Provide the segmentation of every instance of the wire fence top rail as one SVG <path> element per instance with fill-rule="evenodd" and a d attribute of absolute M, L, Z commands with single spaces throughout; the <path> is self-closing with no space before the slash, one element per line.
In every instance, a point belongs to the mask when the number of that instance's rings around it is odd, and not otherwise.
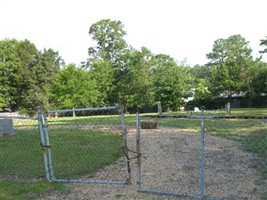
<path fill-rule="evenodd" d="M 245 116 L 237 115 L 228 116 L 212 115 L 204 115 L 200 114 L 196 115 L 166 115 L 162 114 L 164 115 L 141 115 L 141 117 L 156 118 L 194 118 L 198 119 L 203 117 L 206 118 L 223 119 L 267 119 L 267 115 L 265 115 L 259 116 L 261 115 L 255 116 L 256 115 L 252 116 L 244 115 Z"/>
<path fill-rule="evenodd" d="M 120 108 L 116 106 L 109 106 L 111 107 L 107 107 L 91 108 L 82 108 L 72 109 L 56 110 L 49 110 L 46 112 L 50 113 L 54 113 L 59 112 L 57 113 L 64 112 L 83 111 L 92 111 L 107 110 L 115 110 Z"/>

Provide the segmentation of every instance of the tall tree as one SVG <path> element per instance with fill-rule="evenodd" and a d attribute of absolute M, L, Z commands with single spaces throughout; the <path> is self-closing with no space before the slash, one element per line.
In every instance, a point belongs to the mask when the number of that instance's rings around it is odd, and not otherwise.
<path fill-rule="evenodd" d="M 213 49 L 211 53 L 207 54 L 207 58 L 210 59 L 209 66 L 211 66 L 211 76 L 210 81 L 212 85 L 211 89 L 214 95 L 217 95 L 221 93 L 225 93 L 228 95 L 235 93 L 246 92 L 249 86 L 251 77 L 249 75 L 250 68 L 253 61 L 252 54 L 251 56 L 252 50 L 248 45 L 249 43 L 240 35 L 233 35 L 226 39 L 219 39 L 214 42 Z"/>
<path fill-rule="evenodd" d="M 153 89 L 152 74 L 153 76 L 152 68 L 154 60 L 154 56 L 148 48 L 142 46 L 141 51 L 134 50 L 132 53 L 133 54 L 131 64 L 132 62 L 132 70 L 131 68 L 132 75 L 132 96 L 130 102 L 130 107 L 136 110 L 137 111 L 144 110 L 144 108 L 151 109 L 154 107 L 155 102 Z"/>
<path fill-rule="evenodd" d="M 14 39 L 10 40 L 5 39 L 7 40 L 4 40 L 0 41 L 0 95 L 0 110 L 3 108 L 7 107 L 11 107 L 11 104 L 14 104 L 14 102 L 12 94 L 16 88 L 17 87 L 10 85 L 13 84 L 12 79 L 15 75 L 15 71 L 19 63 L 19 58 L 17 54 L 17 49 L 18 43 L 19 42 Z"/>
<path fill-rule="evenodd" d="M 36 108 L 35 109 L 36 103 L 36 92 L 38 91 L 39 87 L 37 83 L 37 79 L 35 75 L 37 65 L 40 57 L 40 53 L 37 49 L 34 44 L 27 40 L 20 41 L 12 40 L 16 45 L 15 49 L 13 53 L 13 60 L 9 60 L 12 65 L 7 66 L 10 67 L 12 72 L 8 78 L 9 80 L 9 94 L 12 99 L 10 102 L 10 106 L 12 110 L 19 110 L 25 112 L 31 113 L 35 112 Z"/>
<path fill-rule="evenodd" d="M 129 108 L 130 110 L 137 111 L 142 109 L 145 107 L 150 107 L 153 102 L 152 86 L 151 77 L 152 73 L 151 69 L 153 56 L 150 51 L 146 47 L 142 47 L 140 51 L 133 49 L 129 49 L 121 58 L 121 65 L 118 67 L 116 67 L 115 76 L 116 84 L 117 86 L 114 91 L 113 94 L 117 102 L 121 105 L 127 110 Z"/>
<path fill-rule="evenodd" d="M 64 62 L 61 57 L 60 57 L 58 52 L 56 52 L 52 49 L 44 49 L 41 53 L 41 55 L 39 63 L 36 68 L 36 75 L 39 88 L 38 92 L 37 92 L 39 104 L 46 110 L 50 106 L 48 98 L 49 94 L 49 88 L 51 84 L 55 81 L 56 77 L 56 76 Z"/>
<path fill-rule="evenodd" d="M 14 39 L 10 40 L 6 40 L 0 41 L 0 65 L 1 69 L 0 74 L 0 88 L 1 94 L 0 101 L 3 107 L 10 107 L 13 111 L 18 110 L 22 112 L 31 114 L 36 112 L 36 105 L 41 105 L 46 108 L 48 104 L 48 98 L 47 100 L 48 92 L 47 87 L 54 79 L 59 67 L 59 60 L 58 53 L 53 51 L 52 49 L 46 50 L 42 52 L 37 49 L 34 44 L 27 40 L 22 41 L 18 41 Z"/>
<path fill-rule="evenodd" d="M 89 30 L 89 34 L 96 43 L 96 47 L 90 47 L 88 50 L 89 57 L 89 61 L 96 59 L 104 60 L 108 60 L 112 62 L 113 64 L 116 60 L 117 56 L 121 54 L 123 50 L 126 46 L 126 42 L 123 38 L 126 34 L 126 33 L 123 29 L 123 24 L 119 21 L 113 21 L 109 19 L 104 19 L 97 22 L 91 26 Z"/>

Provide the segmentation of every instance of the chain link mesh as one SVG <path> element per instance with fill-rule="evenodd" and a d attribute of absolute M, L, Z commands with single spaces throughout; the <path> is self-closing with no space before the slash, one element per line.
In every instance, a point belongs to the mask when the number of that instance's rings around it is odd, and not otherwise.
<path fill-rule="evenodd" d="M 128 153 L 123 150 L 127 148 L 127 134 L 124 122 L 124 116 L 115 108 L 100 109 L 81 109 L 74 111 L 70 110 L 56 111 L 49 111 L 47 119 L 49 144 L 51 153 L 51 161 L 52 179 L 60 181 L 84 181 L 100 182 L 109 181 L 106 183 L 110 183 L 118 181 L 128 181 L 130 175 L 127 171 L 127 164 L 125 156 Z"/>
<path fill-rule="evenodd" d="M 267 173 L 266 169 L 267 163 L 267 128 L 262 119 L 246 119 L 205 119 L 205 194 L 208 196 L 213 196 L 224 199 L 260 199 L 267 196 Z"/>
<path fill-rule="evenodd" d="M 267 129 L 265 124 L 262 119 L 229 119 L 219 118 L 206 112 L 204 115 L 200 114 L 193 116 L 140 116 L 140 147 L 141 151 L 140 180 L 139 191 L 180 197 L 222 199 L 260 199 L 267 196 Z M 144 126 L 147 124 L 157 124 L 157 127 Z M 201 122 L 203 116 L 203 127 L 201 127 Z M 203 129 L 203 142 L 201 137 Z M 203 160 L 203 165 L 201 165 L 201 157 Z M 200 154 L 203 149 L 203 155 Z"/>
<path fill-rule="evenodd" d="M 44 177 L 44 171 L 43 154 L 40 147 L 40 137 L 37 124 L 38 124 L 37 118 L 26 118 L 14 116 L 4 117 L 3 115 L 0 119 L 0 175 L 2 179 L 12 179 L 16 178 L 25 179 L 35 179 Z"/>
<path fill-rule="evenodd" d="M 237 117 L 233 119 L 224 118 L 207 112 L 203 115 L 173 116 L 140 116 L 137 132 L 133 126 L 126 130 L 124 115 L 116 108 L 106 109 L 87 109 L 56 111 L 50 111 L 42 116 L 42 124 L 38 126 L 38 118 L 14 117 L 0 117 L 0 179 L 25 179 L 34 181 L 44 179 L 66 182 L 115 183 L 130 183 L 130 179 L 137 184 L 138 191 L 181 197 L 197 198 L 202 197 L 210 199 L 261 199 L 267 196 L 267 134 L 266 119 L 246 118 Z M 130 176 L 136 166 L 140 173 L 135 177 Z M 204 116 L 203 141 L 201 137 L 202 131 L 201 120 Z M 201 156 L 204 162 L 203 169 L 201 163 Z M 40 135 L 43 130 L 43 139 L 40 139 Z M 48 159 L 44 159 L 45 155 L 49 155 Z M 132 126 L 134 120 L 130 117 Z M 200 154 L 203 149 L 204 155 Z"/>

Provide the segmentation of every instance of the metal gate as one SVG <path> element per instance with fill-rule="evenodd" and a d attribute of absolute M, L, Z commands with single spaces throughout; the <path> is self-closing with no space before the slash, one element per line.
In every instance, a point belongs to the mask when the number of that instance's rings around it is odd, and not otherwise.
<path fill-rule="evenodd" d="M 249 118 L 242 116 L 217 116 L 202 112 L 197 115 L 187 116 L 162 116 L 158 115 L 150 116 L 137 114 L 136 149 L 137 153 L 141 155 L 137 161 L 137 190 L 141 192 L 178 197 L 178 198 L 195 199 L 260 199 L 266 197 L 267 191 L 266 171 L 267 156 L 266 152 L 267 142 L 267 133 L 266 124 L 261 122 L 266 116 Z M 181 118 L 191 118 L 192 122 L 201 128 L 198 131 L 179 128 L 176 124 L 169 124 L 168 120 L 174 122 L 178 121 L 183 122 Z M 232 129 L 227 130 L 230 126 L 243 127 L 244 131 Z M 150 123 L 157 126 L 153 128 L 142 126 Z M 250 130 L 250 126 L 256 125 L 258 128 L 256 131 Z M 223 132 L 217 132 L 217 130 L 223 130 Z M 205 123 L 205 132 L 204 129 L 204 121 Z"/>
<path fill-rule="evenodd" d="M 150 116 L 141 116 L 137 113 L 137 132 L 136 136 L 137 146 L 136 153 L 143 155 L 137 158 L 137 190 L 141 192 L 186 198 L 203 198 L 204 194 L 204 127 L 203 118 L 201 118 L 201 133 L 184 130 L 179 130 L 174 127 L 172 128 L 167 128 L 157 127 L 156 129 L 152 129 L 144 127 L 141 130 L 141 124 L 146 123 L 151 121 Z M 157 124 L 157 120 L 153 118 L 153 122 Z"/>
<path fill-rule="evenodd" d="M 89 108 L 62 110 L 54 110 L 43 113 L 40 107 L 38 109 L 38 121 L 41 140 L 41 147 L 43 151 L 45 167 L 46 179 L 50 181 L 67 182 L 95 183 L 106 184 L 128 184 L 131 178 L 130 171 L 130 166 L 128 160 L 127 133 L 123 111 L 117 107 L 111 107 Z"/>

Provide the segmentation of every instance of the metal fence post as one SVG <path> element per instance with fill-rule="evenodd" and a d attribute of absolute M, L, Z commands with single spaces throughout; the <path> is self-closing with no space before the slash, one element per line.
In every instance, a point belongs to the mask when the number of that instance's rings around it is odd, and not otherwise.
<path fill-rule="evenodd" d="M 118 110 L 121 116 L 122 131 L 123 136 L 124 144 L 125 151 L 124 152 L 127 159 L 127 169 L 128 173 L 127 184 L 130 184 L 131 182 L 131 174 L 130 161 L 128 151 L 127 131 L 126 126 L 124 113 L 123 108 L 118 108 Z"/>
<path fill-rule="evenodd" d="M 137 159 L 137 182 L 136 180 L 137 187 L 137 191 L 141 190 L 141 158 L 140 139 L 141 139 L 140 136 L 140 117 L 138 112 L 136 115 L 136 151 L 138 156 Z"/>
<path fill-rule="evenodd" d="M 203 199 L 204 197 L 204 176 L 205 178 L 204 173 L 204 150 L 205 146 L 204 142 L 205 144 L 204 131 L 204 111 L 205 107 L 203 106 L 201 106 L 202 113 L 201 122 L 201 132 L 200 137 L 201 149 L 200 147 L 201 151 L 200 168 L 200 198 Z"/>
<path fill-rule="evenodd" d="M 46 148 L 45 150 L 43 147 L 45 144 L 45 139 L 43 127 L 44 127 L 43 120 L 42 112 L 42 108 L 39 106 L 37 107 L 38 113 L 38 126 L 41 140 L 41 144 L 40 144 L 42 148 L 44 157 L 44 161 L 45 169 L 46 178 L 49 182 L 51 180 L 50 178 L 50 174 L 48 166 L 48 160 Z"/>
<path fill-rule="evenodd" d="M 50 175 L 50 180 L 53 180 L 54 178 L 53 168 L 52 163 L 51 152 L 50 147 L 51 149 L 49 139 L 48 129 L 48 125 L 47 118 L 48 117 L 44 116 L 44 127 L 45 139 L 46 143 L 44 144 L 47 146 L 47 150 L 48 164 Z"/>

